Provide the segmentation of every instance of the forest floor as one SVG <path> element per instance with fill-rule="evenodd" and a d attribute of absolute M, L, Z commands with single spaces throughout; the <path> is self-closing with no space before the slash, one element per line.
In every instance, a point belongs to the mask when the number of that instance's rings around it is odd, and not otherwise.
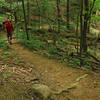
<path fill-rule="evenodd" d="M 38 80 L 38 83 L 44 84 L 50 87 L 53 91 L 57 91 L 60 89 L 66 88 L 72 84 L 80 77 L 87 75 L 87 76 L 81 79 L 78 83 L 75 89 L 71 89 L 67 94 L 66 92 L 56 96 L 56 100 L 100 100 L 100 73 L 95 73 L 91 71 L 87 70 L 79 69 L 72 68 L 60 63 L 56 60 L 49 59 L 38 54 L 37 52 L 28 50 L 27 48 L 17 43 L 16 40 L 13 40 L 13 44 L 11 46 L 10 44 L 10 49 L 5 51 L 1 50 L 0 51 L 0 100 L 32 100 L 32 98 L 28 96 L 26 91 L 29 89 L 34 82 L 33 80 L 36 79 Z"/>

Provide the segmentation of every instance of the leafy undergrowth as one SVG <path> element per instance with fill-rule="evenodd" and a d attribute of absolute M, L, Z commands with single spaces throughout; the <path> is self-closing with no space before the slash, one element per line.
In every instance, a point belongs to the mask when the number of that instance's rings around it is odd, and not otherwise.
<path fill-rule="evenodd" d="M 7 50 L 9 47 L 7 43 L 6 44 L 6 40 L 2 39 L 1 40 L 1 35 L 0 37 L 0 49 Z"/>
<path fill-rule="evenodd" d="M 77 40 L 74 38 L 69 38 L 73 36 L 75 37 L 75 34 L 72 34 L 72 33 L 68 35 L 69 36 L 65 35 L 61 34 L 62 35 L 58 35 L 55 33 L 50 33 L 46 31 L 45 31 L 41 33 L 40 33 L 37 31 L 36 30 L 34 34 L 34 30 L 32 35 L 31 33 L 30 40 L 26 40 L 26 38 L 23 32 L 20 32 L 20 34 L 15 35 L 19 38 L 19 42 L 23 45 L 24 45 L 30 49 L 31 50 L 35 50 L 39 52 L 41 54 L 51 59 L 52 57 L 52 59 L 56 59 L 60 62 L 66 63 L 68 65 L 72 67 L 80 67 L 80 62 L 82 59 L 82 66 L 83 66 L 88 69 L 91 69 L 92 71 L 92 67 L 95 66 L 96 62 L 95 64 L 92 58 L 91 60 L 91 57 L 86 55 L 87 56 L 85 56 L 81 59 L 80 60 L 79 51 L 79 44 L 80 46 L 79 41 L 77 45 Z M 89 46 L 88 52 L 94 55 L 95 56 L 99 55 L 95 51 L 94 47 L 92 45 L 90 48 Z M 99 45 L 97 50 L 99 51 Z M 89 41 L 90 43 L 92 42 L 90 41 Z M 67 39 L 66 36 L 68 37 Z M 78 44 L 78 48 L 77 46 Z"/>
<path fill-rule="evenodd" d="M 1 76 L 5 77 L 3 78 L 7 77 L 6 78 L 12 74 L 14 68 L 18 68 L 16 67 L 21 68 L 23 65 L 24 67 L 24 63 L 22 59 L 23 58 L 17 57 L 17 55 L 14 51 L 13 53 L 10 49 L 8 50 L 0 50 L 0 72 Z"/>

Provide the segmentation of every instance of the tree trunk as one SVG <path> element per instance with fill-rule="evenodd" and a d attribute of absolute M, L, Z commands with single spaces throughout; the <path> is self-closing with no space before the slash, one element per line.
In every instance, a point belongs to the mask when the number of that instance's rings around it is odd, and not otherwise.
<path fill-rule="evenodd" d="M 60 10 L 60 0 L 57 0 L 57 13 L 58 25 L 58 33 L 60 33 L 60 17 L 61 19 Z"/>
<path fill-rule="evenodd" d="M 18 20 L 17 17 L 17 10 L 15 10 L 14 13 L 15 20 L 15 24 L 16 24 Z"/>
<path fill-rule="evenodd" d="M 78 48 L 78 44 L 79 40 L 78 42 L 79 37 L 78 33 L 79 21 L 79 14 L 77 15 L 76 26 L 76 35 L 77 47 L 77 55 L 79 51 Z"/>
<path fill-rule="evenodd" d="M 80 36 L 81 34 L 80 39 L 80 58 L 82 57 L 83 44 L 83 0 L 81 0 L 80 5 L 81 9 L 80 10 Z M 80 68 L 83 64 L 83 61 L 81 58 L 80 60 Z"/>
<path fill-rule="evenodd" d="M 83 52 L 86 53 L 87 51 L 87 35 L 88 23 L 88 19 L 89 15 L 88 17 L 89 13 L 89 7 L 88 9 L 89 4 L 89 1 L 87 0 L 84 1 L 85 9 L 84 22 L 83 35 Z"/>
<path fill-rule="evenodd" d="M 67 28 L 69 31 L 69 0 L 67 0 L 67 13 L 66 17 L 67 23 Z"/>
<path fill-rule="evenodd" d="M 40 23 L 39 28 L 40 30 L 41 28 L 41 13 L 40 15 L 41 12 L 40 7 L 38 1 L 39 0 L 36 0 L 37 6 L 39 10 L 39 16 L 38 14 L 39 18 L 39 25 Z"/>
<path fill-rule="evenodd" d="M 82 55 L 83 43 L 83 0 L 81 0 L 80 7 L 81 7 L 80 14 L 80 36 L 81 34 L 80 41 L 80 57 Z"/>
<path fill-rule="evenodd" d="M 22 4 L 24 16 L 25 28 L 26 32 L 27 40 L 29 40 L 29 38 L 27 26 L 26 14 L 25 11 L 24 0 L 22 0 Z"/>
<path fill-rule="evenodd" d="M 27 23 L 29 26 L 30 22 L 30 7 L 29 0 L 27 0 Z"/>

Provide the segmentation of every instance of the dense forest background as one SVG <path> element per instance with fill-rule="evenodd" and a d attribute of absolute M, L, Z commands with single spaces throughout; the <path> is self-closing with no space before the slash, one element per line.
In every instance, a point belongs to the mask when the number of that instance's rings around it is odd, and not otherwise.
<path fill-rule="evenodd" d="M 100 100 L 100 0 L 0 0 L 0 100 Z M 7 40 L 6 31 L 4 28 L 4 23 L 9 17 L 12 22 L 14 29 L 12 42 L 12 46 Z"/>

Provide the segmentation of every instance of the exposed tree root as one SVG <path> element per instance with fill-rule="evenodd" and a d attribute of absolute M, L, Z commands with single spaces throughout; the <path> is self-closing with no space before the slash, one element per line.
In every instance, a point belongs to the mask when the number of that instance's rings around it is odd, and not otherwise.
<path fill-rule="evenodd" d="M 100 60 L 96 58 L 96 57 L 89 53 L 87 53 L 87 54 L 100 64 Z"/>
<path fill-rule="evenodd" d="M 58 95 L 64 92 L 68 92 L 72 89 L 76 88 L 79 81 L 85 78 L 85 76 L 86 78 L 88 74 L 84 74 L 83 76 L 79 77 L 74 81 L 76 82 L 72 84 L 66 88 L 62 89 L 57 92 L 53 93 L 57 95 Z"/>
<path fill-rule="evenodd" d="M 38 95 L 39 100 L 41 100 L 42 97 L 43 99 L 44 100 L 54 100 L 56 99 L 48 99 L 53 97 L 53 98 L 55 97 L 52 96 L 56 95 L 59 95 L 63 93 L 64 92 L 68 92 L 72 89 L 76 88 L 78 83 L 79 83 L 79 81 L 85 78 L 85 76 L 86 78 L 88 74 L 84 74 L 83 76 L 77 78 L 74 83 L 67 87 L 68 88 L 61 89 L 56 92 L 55 92 L 48 87 L 47 85 L 39 84 L 33 84 L 32 88 L 28 89 L 27 94 L 28 92 L 28 96 L 29 95 L 37 98 Z"/>

